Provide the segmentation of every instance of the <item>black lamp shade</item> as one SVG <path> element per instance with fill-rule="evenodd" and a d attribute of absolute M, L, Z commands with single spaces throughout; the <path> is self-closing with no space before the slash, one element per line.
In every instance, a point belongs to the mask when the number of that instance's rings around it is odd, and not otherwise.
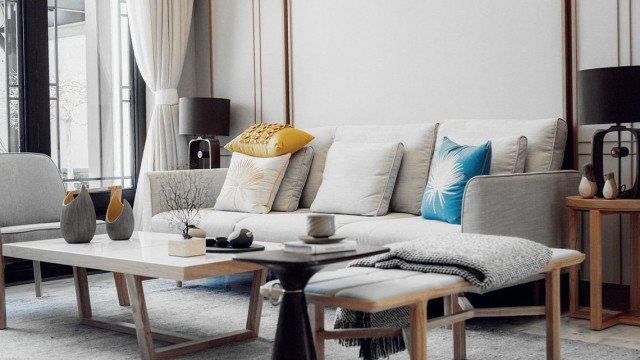
<path fill-rule="evenodd" d="M 179 98 L 179 135 L 220 135 L 225 136 L 229 135 L 230 103 L 230 99 L 214 98 L 192 97 Z"/>
<path fill-rule="evenodd" d="M 583 70 L 578 73 L 578 99 L 580 124 L 610 124 L 631 123 L 640 121 L 640 66 L 624 66 Z"/>

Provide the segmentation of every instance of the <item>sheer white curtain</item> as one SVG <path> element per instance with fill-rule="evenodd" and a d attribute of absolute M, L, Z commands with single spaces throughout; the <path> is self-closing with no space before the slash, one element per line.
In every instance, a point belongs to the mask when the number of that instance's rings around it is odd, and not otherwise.
<path fill-rule="evenodd" d="M 187 46 L 192 17 L 193 0 L 127 0 L 129 24 L 135 58 L 141 74 L 147 85 L 155 93 L 155 104 L 148 129 L 134 204 L 134 213 L 137 230 L 150 230 L 151 220 L 151 211 L 149 202 L 150 188 L 146 173 L 150 171 L 174 170 L 179 167 L 178 148 L 186 145 L 186 140 L 178 135 L 178 97 L 177 88 L 181 74 Z"/>

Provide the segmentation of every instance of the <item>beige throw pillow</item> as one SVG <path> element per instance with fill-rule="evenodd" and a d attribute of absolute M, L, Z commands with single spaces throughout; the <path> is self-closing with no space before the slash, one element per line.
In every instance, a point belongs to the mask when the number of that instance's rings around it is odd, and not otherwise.
<path fill-rule="evenodd" d="M 248 213 L 268 213 L 271 209 L 274 200 L 284 175 L 291 155 L 287 154 L 276 157 L 264 158 L 253 157 L 235 151 L 232 156 L 230 165 L 222 188 L 214 207 L 215 210 L 247 212 Z"/>
<path fill-rule="evenodd" d="M 366 143 L 334 142 L 328 152 L 321 186 L 311 206 L 311 212 L 350 214 L 355 215 L 378 216 L 385 215 L 388 211 L 389 205 L 402 159 L 404 147 L 402 143 Z"/>
<path fill-rule="evenodd" d="M 314 150 L 310 147 L 304 147 L 291 155 L 288 166 L 272 207 L 273 211 L 291 212 L 297 210 L 299 205 L 300 200 L 311 166 L 314 156 Z"/>

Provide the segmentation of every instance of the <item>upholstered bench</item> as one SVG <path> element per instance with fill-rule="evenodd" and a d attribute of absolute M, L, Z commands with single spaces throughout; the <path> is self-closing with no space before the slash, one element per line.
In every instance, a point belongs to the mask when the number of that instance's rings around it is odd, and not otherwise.
<path fill-rule="evenodd" d="M 475 317 L 519 316 L 546 315 L 547 345 L 547 359 L 560 360 L 559 332 L 560 328 L 560 276 L 562 269 L 579 264 L 584 260 L 585 255 L 577 251 L 564 249 L 553 249 L 552 259 L 540 273 L 546 280 L 546 300 L 544 306 L 475 309 L 464 296 L 464 292 L 481 292 L 459 276 L 437 274 L 400 270 L 385 270 L 373 268 L 355 267 L 318 273 L 311 280 L 305 290 L 306 296 L 309 306 L 315 341 L 316 351 L 319 359 L 324 359 L 324 341 L 330 339 L 343 339 L 400 336 L 404 336 L 412 360 L 427 360 L 427 329 L 453 324 L 454 352 L 454 359 L 464 359 L 466 355 L 465 332 L 465 320 Z M 339 329 L 333 330 L 324 329 L 324 312 L 326 306 L 337 307 L 366 312 L 377 312 L 406 306 L 410 308 L 410 325 L 407 333 L 406 329 L 394 328 Z M 429 300 L 443 297 L 445 301 L 445 316 L 427 320 L 427 304 Z M 272 297 L 278 293 L 269 283 L 263 287 L 263 293 Z M 535 277 L 519 283 L 535 280 Z"/>

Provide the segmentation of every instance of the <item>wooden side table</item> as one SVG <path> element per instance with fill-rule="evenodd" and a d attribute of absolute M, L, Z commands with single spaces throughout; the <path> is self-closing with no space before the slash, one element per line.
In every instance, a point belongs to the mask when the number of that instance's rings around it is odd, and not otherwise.
<path fill-rule="evenodd" d="M 589 199 L 584 199 L 578 196 L 570 196 L 565 199 L 569 212 L 569 247 L 578 250 L 578 218 L 579 212 L 588 212 L 590 221 L 589 251 L 590 269 L 590 310 L 580 309 L 578 292 L 579 278 L 579 266 L 570 268 L 570 317 L 590 319 L 590 329 L 595 330 L 602 330 L 617 324 L 640 325 L 640 199 L 625 199 L 607 200 L 599 198 Z M 628 311 L 615 314 L 604 314 L 602 306 L 602 230 L 601 225 L 602 217 L 610 214 L 629 214 L 631 219 L 630 244 L 630 306 Z"/>

